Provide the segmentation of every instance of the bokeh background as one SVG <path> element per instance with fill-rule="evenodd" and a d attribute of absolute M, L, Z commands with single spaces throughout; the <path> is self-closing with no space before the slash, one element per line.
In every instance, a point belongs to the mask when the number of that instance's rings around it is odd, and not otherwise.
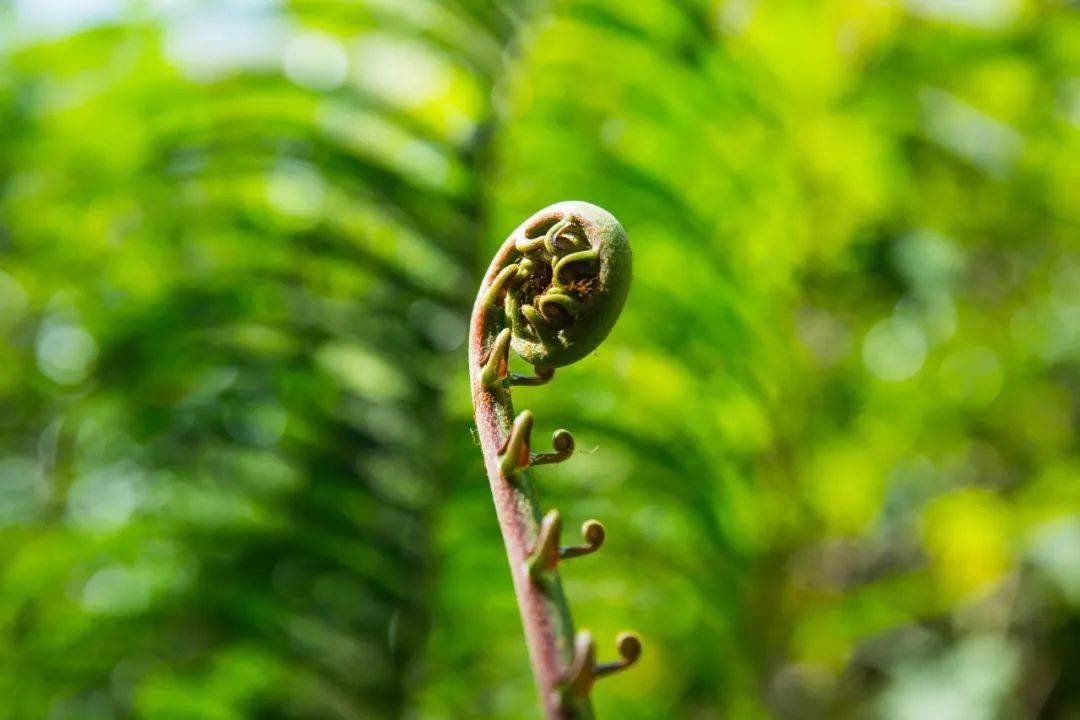
<path fill-rule="evenodd" d="M 592 357 L 559 372 L 553 385 L 515 393 L 538 417 L 537 438 L 569 427 L 583 452 L 537 474 L 545 506 L 560 508 L 570 527 L 597 516 L 610 532 L 604 551 L 563 568 L 576 622 L 594 631 L 605 659 L 619 629 L 639 630 L 646 648 L 639 666 L 596 687 L 600 718 L 978 720 L 1080 717 L 1080 15 L 1065 0 L 354 0 L 2 0 L 0 12 L 0 718 L 15 720 L 457 719 L 539 717 L 514 598 L 471 422 L 463 344 L 470 302 L 492 252 L 524 217 L 557 199 L 589 199 L 619 216 L 634 243 L 636 282 L 617 330 Z"/>

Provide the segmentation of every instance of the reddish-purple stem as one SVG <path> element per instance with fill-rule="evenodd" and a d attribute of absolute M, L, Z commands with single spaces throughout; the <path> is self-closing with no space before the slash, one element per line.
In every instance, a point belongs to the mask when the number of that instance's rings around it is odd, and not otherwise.
<path fill-rule="evenodd" d="M 486 294 L 497 274 L 511 262 L 516 252 L 512 235 L 502 246 L 489 267 L 474 305 L 469 336 L 469 359 L 472 396 L 479 439 L 510 567 L 534 675 L 547 720 L 581 720 L 594 717 L 588 701 L 569 709 L 559 702 L 558 688 L 574 656 L 574 630 L 569 610 L 557 572 L 547 573 L 542 581 L 532 580 L 525 562 L 535 544 L 541 521 L 540 508 L 530 471 L 525 468 L 508 477 L 500 469 L 500 451 L 505 445 L 514 417 L 509 388 L 501 385 L 489 388 L 482 382 L 481 372 L 495 337 L 505 326 L 502 307 L 490 307 L 486 302 Z"/>

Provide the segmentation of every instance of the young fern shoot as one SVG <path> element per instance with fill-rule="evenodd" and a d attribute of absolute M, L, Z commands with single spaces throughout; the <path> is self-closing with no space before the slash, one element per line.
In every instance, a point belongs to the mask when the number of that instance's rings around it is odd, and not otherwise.
<path fill-rule="evenodd" d="M 552 438 L 553 452 L 533 453 L 530 436 L 535 417 L 528 409 L 515 416 L 511 400 L 512 385 L 537 386 L 551 381 L 556 368 L 576 362 L 597 348 L 611 330 L 626 300 L 632 276 L 632 255 L 624 229 L 608 211 L 585 202 L 561 202 L 541 210 L 524 222 L 507 238 L 490 265 L 476 299 L 470 324 L 469 366 L 476 425 L 517 596 L 533 671 L 547 720 L 586 720 L 594 717 L 589 696 L 594 680 L 633 664 L 642 650 L 637 636 L 625 632 L 615 641 L 621 660 L 598 665 L 593 637 L 586 630 L 576 634 L 557 570 L 560 561 L 593 553 L 604 543 L 605 530 L 597 520 L 588 520 L 582 527 L 584 545 L 560 546 L 562 519 L 557 509 L 542 515 L 530 467 L 563 461 L 574 452 L 574 438 L 567 430 L 557 430 Z M 532 376 L 508 372 L 510 348 L 535 368 Z"/>

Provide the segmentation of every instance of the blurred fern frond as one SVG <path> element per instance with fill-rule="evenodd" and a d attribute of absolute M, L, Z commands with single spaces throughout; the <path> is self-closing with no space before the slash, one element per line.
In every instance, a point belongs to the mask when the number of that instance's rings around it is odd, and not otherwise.
<path fill-rule="evenodd" d="M 429 513 L 444 491 L 439 465 L 445 433 L 439 407 L 447 353 L 460 345 L 479 204 L 475 159 L 478 130 L 488 119 L 484 88 L 492 83 L 511 24 L 486 4 L 304 2 L 290 6 L 186 3 L 127 11 L 15 3 L 7 7 L 0 101 L 0 221 L 3 297 L 3 482 L 30 484 L 23 503 L 0 517 L 0 541 L 7 559 L 0 581 L 4 717 L 257 717 L 360 718 L 397 716 L 427 618 Z"/>

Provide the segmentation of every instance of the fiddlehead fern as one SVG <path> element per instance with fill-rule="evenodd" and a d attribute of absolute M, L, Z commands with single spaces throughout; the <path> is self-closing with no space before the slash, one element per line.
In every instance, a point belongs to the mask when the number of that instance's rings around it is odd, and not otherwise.
<path fill-rule="evenodd" d="M 537 386 L 553 380 L 555 368 L 571 364 L 593 351 L 608 335 L 623 307 L 631 283 L 632 255 L 624 230 L 611 213 L 585 202 L 562 202 L 535 213 L 509 236 L 491 263 L 474 305 L 470 330 L 469 357 L 472 394 L 479 439 L 510 564 L 534 672 L 546 718 L 564 720 L 593 718 L 589 695 L 595 679 L 632 664 L 641 652 L 637 636 L 624 632 L 617 641 L 622 661 L 597 665 L 594 644 L 588 631 L 575 634 L 557 570 L 560 561 L 593 553 L 603 544 L 606 534 L 600 522 L 591 519 L 582 526 L 584 545 L 560 546 L 562 519 L 555 509 L 543 516 L 530 472 L 531 466 L 561 462 L 572 455 L 575 443 L 569 431 L 558 429 L 552 437 L 552 452 L 533 452 L 530 444 L 534 417 L 529 410 L 514 415 L 510 392 L 512 386 Z M 525 376 L 509 372 L 509 352 L 511 348 L 534 367 L 535 375 Z"/>

